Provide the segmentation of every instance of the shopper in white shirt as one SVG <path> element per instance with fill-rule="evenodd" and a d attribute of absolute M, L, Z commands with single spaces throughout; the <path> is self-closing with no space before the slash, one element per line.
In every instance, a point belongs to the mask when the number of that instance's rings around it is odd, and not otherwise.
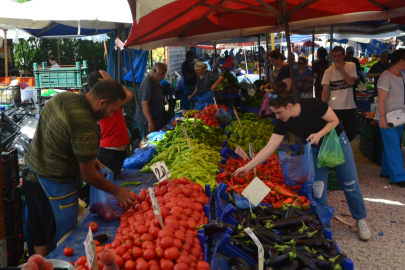
<path fill-rule="evenodd" d="M 342 61 L 345 57 L 345 52 L 344 48 L 340 46 L 337 46 L 332 49 L 332 55 L 334 62 L 325 72 L 322 81 L 323 88 L 322 99 L 326 103 L 330 92 L 329 103 L 330 106 L 338 117 L 340 121 L 343 121 L 344 128 L 350 142 L 355 138 L 357 126 L 356 123 L 356 107 L 353 94 L 353 85 L 357 78 L 356 67 L 354 63 Z"/>
<path fill-rule="evenodd" d="M 59 66 L 56 62 L 56 59 L 52 54 L 48 59 L 51 65 L 51 68 L 59 68 Z"/>

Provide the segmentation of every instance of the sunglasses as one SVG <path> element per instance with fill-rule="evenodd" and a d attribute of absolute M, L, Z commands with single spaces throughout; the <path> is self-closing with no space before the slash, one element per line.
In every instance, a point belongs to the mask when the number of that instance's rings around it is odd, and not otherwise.
<path fill-rule="evenodd" d="M 268 96 L 268 98 L 272 98 L 274 101 L 278 99 L 278 98 L 286 101 L 289 103 L 290 103 L 290 101 L 284 98 L 280 97 L 279 98 L 277 94 L 269 93 Z"/>

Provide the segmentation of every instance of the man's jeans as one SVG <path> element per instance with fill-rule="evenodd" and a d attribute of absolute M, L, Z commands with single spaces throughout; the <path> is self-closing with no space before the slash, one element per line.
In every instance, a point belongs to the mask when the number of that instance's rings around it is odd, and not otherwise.
<path fill-rule="evenodd" d="M 367 214 L 362 194 L 360 188 L 357 175 L 352 149 L 346 134 L 343 131 L 339 136 L 339 141 L 341 145 L 345 159 L 345 163 L 334 168 L 333 169 L 335 172 L 345 195 L 351 214 L 354 219 L 359 220 L 366 218 Z M 318 168 L 317 163 L 320 147 L 313 147 L 312 149 L 315 171 L 315 176 L 313 190 L 313 198 L 322 206 L 328 206 L 327 197 L 328 168 Z"/>

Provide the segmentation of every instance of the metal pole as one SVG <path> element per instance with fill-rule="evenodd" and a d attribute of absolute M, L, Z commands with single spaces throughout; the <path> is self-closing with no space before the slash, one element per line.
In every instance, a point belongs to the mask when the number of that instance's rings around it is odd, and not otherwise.
<path fill-rule="evenodd" d="M 266 72 L 266 76 L 268 82 L 269 80 L 270 75 L 269 66 L 268 56 L 269 50 L 269 35 L 267 32 L 266 37 L 266 66 L 265 64 Z M 274 35 L 273 33 L 271 34 L 272 38 L 272 47 L 274 43 Z"/>
<path fill-rule="evenodd" d="M 153 50 L 150 50 L 150 54 L 151 68 L 152 70 L 153 64 Z"/>
<path fill-rule="evenodd" d="M 312 39 L 312 60 L 311 58 L 312 63 L 311 65 L 312 67 L 314 63 L 314 59 L 315 45 L 315 34 L 313 34 Z"/>
<path fill-rule="evenodd" d="M 258 35 L 258 49 L 259 65 L 259 80 L 261 80 L 261 56 L 260 41 L 260 35 Z"/>
<path fill-rule="evenodd" d="M 1 183 L 0 186 L 0 267 L 6 267 L 7 265 L 7 249 L 6 232 L 5 223 L 4 208 L 3 206 L 4 202 L 3 183 Z M 1 179 L 3 179 L 3 171 L 2 164 L 0 161 L 0 171 Z M 0 145 L 0 153 L 1 151 L 1 143 Z M 0 121 L 0 128 L 2 123 Z"/>
<path fill-rule="evenodd" d="M 26 61 L 24 49 L 23 43 L 24 44 L 21 38 L 20 40 L 20 45 L 22 50 L 24 65 L 23 64 L 24 68 L 24 71 L 25 77 L 27 73 L 26 72 L 27 70 L 26 65 Z"/>
<path fill-rule="evenodd" d="M 332 63 L 332 51 L 333 41 L 333 37 L 334 25 L 331 25 L 330 41 L 330 48 L 329 61 L 329 65 L 333 64 Z"/>
<path fill-rule="evenodd" d="M 123 63 L 122 62 L 122 56 L 120 48 L 118 46 L 117 50 L 118 56 L 117 58 L 118 62 L 118 76 L 117 80 L 121 85 L 122 81 L 122 75 L 121 75 Z M 122 26 L 120 23 L 118 26 L 117 37 L 121 39 L 122 30 Z M 116 41 L 111 41 L 114 42 Z"/>
<path fill-rule="evenodd" d="M 138 106 L 138 98 L 136 90 L 136 85 L 134 73 L 133 67 L 133 63 L 131 49 L 128 49 L 130 61 L 130 66 L 132 78 L 133 82 L 134 94 L 136 105 L 137 108 Z"/>
<path fill-rule="evenodd" d="M 7 33 L 8 29 L 3 29 L 4 35 L 4 43 L 5 59 L 5 78 L 8 78 L 8 62 L 7 55 L 8 57 L 7 41 Z"/>
<path fill-rule="evenodd" d="M 57 39 L 57 43 L 58 55 L 58 59 L 59 65 L 63 64 L 61 63 L 60 52 L 60 44 L 59 39 Z"/>
<path fill-rule="evenodd" d="M 93 71 L 96 71 L 95 56 L 94 46 L 94 42 L 92 41 L 91 40 L 92 45 L 92 49 L 93 59 Z"/>

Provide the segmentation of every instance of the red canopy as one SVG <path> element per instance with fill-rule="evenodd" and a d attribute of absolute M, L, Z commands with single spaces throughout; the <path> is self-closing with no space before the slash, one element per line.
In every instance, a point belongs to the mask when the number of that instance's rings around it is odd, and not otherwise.
<path fill-rule="evenodd" d="M 248 46 L 255 46 L 255 43 L 253 42 L 249 42 L 245 43 L 237 43 L 221 44 L 217 44 L 216 47 L 217 50 L 232 49 L 232 48 Z M 196 47 L 208 50 L 214 50 L 214 49 L 213 45 L 190 45 L 190 47 Z"/>
<path fill-rule="evenodd" d="M 266 26 L 271 26 L 279 24 L 279 18 L 282 14 L 278 11 L 279 5 L 284 0 L 186 0 L 178 0 L 170 3 L 152 11 L 145 16 L 139 19 L 139 23 L 135 20 L 136 12 L 136 1 L 132 0 L 128 0 L 133 15 L 134 21 L 130 34 L 125 46 L 133 46 L 174 37 L 187 37 L 205 34 L 239 29 Z M 287 10 L 290 15 L 290 22 L 342 14 L 369 11 L 379 11 L 405 7 L 405 0 L 332 0 L 286 0 L 287 4 Z M 284 31 L 283 27 L 280 27 L 280 31 Z"/>

